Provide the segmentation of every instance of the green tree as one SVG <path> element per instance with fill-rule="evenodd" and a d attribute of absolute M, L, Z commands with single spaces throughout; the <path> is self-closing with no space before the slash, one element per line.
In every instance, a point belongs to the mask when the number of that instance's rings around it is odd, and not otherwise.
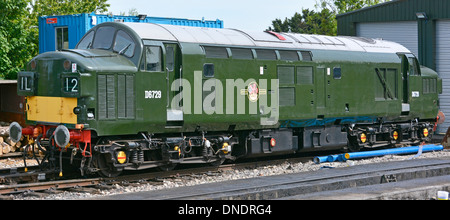
<path fill-rule="evenodd" d="M 324 8 L 319 12 L 315 12 L 314 10 L 304 9 L 302 10 L 302 14 L 297 13 L 296 12 L 292 18 L 287 18 L 283 21 L 280 19 L 275 19 L 272 23 L 272 27 L 269 27 L 268 30 L 279 32 L 288 32 L 310 34 L 335 35 L 336 31 L 336 27 L 335 14 L 331 12 L 328 8 Z"/>
<path fill-rule="evenodd" d="M 29 52 L 30 47 L 29 42 L 32 37 L 27 21 L 29 14 L 27 7 L 30 1 L 28 0 L 0 0 L 0 78 L 15 79 L 17 75 L 17 73 L 32 56 Z"/>
<path fill-rule="evenodd" d="M 306 18 L 306 22 L 310 29 L 308 32 L 310 34 L 315 34 L 324 35 L 335 36 L 337 33 L 337 22 L 335 18 L 336 15 L 329 9 L 323 7 L 321 11 L 317 13 L 313 13 Z"/>
<path fill-rule="evenodd" d="M 27 62 L 33 57 L 37 55 L 39 51 L 38 47 L 39 43 L 38 22 L 38 17 L 46 15 L 61 15 L 87 13 L 95 12 L 96 13 L 103 13 L 108 11 L 109 4 L 107 4 L 107 0 L 0 0 L 0 78 L 14 79 L 17 78 L 17 72 L 24 68 Z"/>
<path fill-rule="evenodd" d="M 318 0 L 321 7 L 326 7 L 333 11 L 334 13 L 339 14 L 345 13 L 356 10 L 388 1 L 390 0 Z"/>
<path fill-rule="evenodd" d="M 91 12 L 99 13 L 103 13 L 108 11 L 109 4 L 107 4 L 107 0 L 35 0 L 31 3 L 32 13 L 32 18 L 37 20 L 39 16 L 61 15 L 75 14 L 84 13 L 93 13 Z"/>
<path fill-rule="evenodd" d="M 276 19 L 272 21 L 272 26 L 267 29 L 279 32 L 288 32 L 310 34 L 332 35 L 330 36 L 337 35 L 337 26 L 336 15 L 359 9 L 365 7 L 381 3 L 388 0 L 316 0 L 316 5 L 315 7 L 316 11 L 308 9 L 302 9 L 302 13 L 295 13 L 293 17 L 284 19 L 284 22 L 280 19 Z"/>

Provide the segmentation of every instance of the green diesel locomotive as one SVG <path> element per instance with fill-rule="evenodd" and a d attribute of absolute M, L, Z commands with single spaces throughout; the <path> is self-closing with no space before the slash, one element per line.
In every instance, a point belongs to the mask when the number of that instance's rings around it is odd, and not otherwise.
<path fill-rule="evenodd" d="M 442 82 L 436 72 L 419 65 L 415 56 L 401 45 L 386 41 L 352 37 L 339 37 L 267 32 L 253 33 L 232 29 L 216 29 L 137 23 L 101 23 L 88 32 L 78 44 L 76 49 L 44 53 L 31 60 L 26 71 L 18 73 L 18 94 L 26 97 L 27 126 L 23 128 L 15 122 L 10 127 L 10 134 L 15 141 L 25 137 L 30 146 L 36 146 L 47 154 L 42 165 L 62 168 L 63 160 L 79 167 L 83 174 L 96 173 L 106 176 L 117 176 L 124 170 L 133 170 L 157 167 L 165 171 L 181 163 L 194 163 L 219 164 L 228 159 L 331 149 L 344 149 L 356 151 L 363 147 L 371 147 L 429 140 L 436 125 L 439 105 L 438 94 L 442 92 Z"/>

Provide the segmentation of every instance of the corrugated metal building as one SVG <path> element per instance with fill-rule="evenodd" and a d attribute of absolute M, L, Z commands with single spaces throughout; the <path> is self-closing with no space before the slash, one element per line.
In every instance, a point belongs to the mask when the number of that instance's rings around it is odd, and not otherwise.
<path fill-rule="evenodd" d="M 438 128 L 438 132 L 444 133 L 450 125 L 450 17 L 450 0 L 394 0 L 384 3 L 343 14 L 337 15 L 338 29 L 338 35 L 358 36 L 372 38 L 380 38 L 400 43 L 412 51 L 418 57 L 421 64 L 437 71 L 443 80 L 443 89 L 444 93 L 440 96 L 440 105 L 441 109 L 447 116 L 447 120 L 443 125 Z"/>
<path fill-rule="evenodd" d="M 84 35 L 89 30 L 96 25 L 105 22 L 132 22 L 151 23 L 177 25 L 199 27 L 220 28 L 224 27 L 223 21 L 218 19 L 216 20 L 194 20 L 178 18 L 148 17 L 146 15 L 132 16 L 117 16 L 93 14 L 76 14 L 74 15 L 44 16 L 39 18 L 39 45 L 40 53 L 64 49 L 73 49 Z"/>

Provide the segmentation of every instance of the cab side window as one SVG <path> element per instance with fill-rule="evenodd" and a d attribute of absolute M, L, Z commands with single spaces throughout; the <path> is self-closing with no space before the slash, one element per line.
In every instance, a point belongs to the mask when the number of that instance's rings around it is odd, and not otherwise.
<path fill-rule="evenodd" d="M 416 62 L 416 58 L 414 58 L 408 57 L 408 59 L 410 67 L 409 66 L 410 75 L 420 75 L 418 70 L 418 66 Z"/>
<path fill-rule="evenodd" d="M 141 65 L 140 67 L 141 71 L 154 72 L 161 72 L 162 70 L 162 64 L 161 51 L 160 47 L 156 46 L 145 46 L 144 50 L 144 54 L 142 58 Z"/>
<path fill-rule="evenodd" d="M 421 75 L 420 70 L 420 64 L 419 64 L 417 59 L 414 55 L 410 54 L 406 54 L 406 57 L 409 64 L 409 75 L 414 76 L 419 76 Z"/>

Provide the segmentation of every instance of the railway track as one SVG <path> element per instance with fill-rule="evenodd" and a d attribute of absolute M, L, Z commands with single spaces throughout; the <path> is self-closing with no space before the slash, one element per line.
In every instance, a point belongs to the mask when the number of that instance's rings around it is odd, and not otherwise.
<path fill-rule="evenodd" d="M 133 193 L 122 195 L 115 195 L 107 197 L 100 197 L 104 199 L 118 200 L 120 199 L 145 200 L 149 199 L 154 200 L 249 200 L 288 199 L 302 199 L 306 195 L 317 192 L 340 190 L 364 186 L 371 186 L 383 184 L 396 183 L 411 180 L 439 177 L 446 177 L 450 178 L 450 158 L 446 158 L 400 161 L 377 164 L 371 164 L 338 169 L 329 169 L 318 172 L 310 172 L 246 179 L 226 182 L 214 183 L 198 186 L 176 188 L 157 191 Z"/>
<path fill-rule="evenodd" d="M 88 193 L 92 195 L 101 194 L 103 190 L 113 190 L 117 187 L 151 185 L 156 186 L 163 185 L 167 182 L 182 182 L 188 179 L 200 178 L 207 176 L 214 179 L 215 177 L 228 172 L 236 173 L 247 172 L 246 170 L 264 169 L 283 164 L 289 169 L 290 166 L 298 163 L 312 163 L 312 156 L 303 157 L 279 158 L 275 160 L 265 160 L 247 161 L 239 163 L 227 164 L 218 167 L 206 166 L 199 167 L 194 165 L 184 166 L 177 170 L 161 172 L 145 172 L 141 171 L 131 172 L 125 175 L 114 178 L 71 179 L 51 181 L 53 179 L 58 179 L 57 172 L 49 172 L 45 173 L 41 172 L 35 166 L 33 171 L 30 166 L 27 175 L 20 172 L 21 168 L 16 168 L 0 170 L 0 179 L 4 181 L 0 186 L 0 199 L 8 199 L 28 197 L 29 196 L 34 197 L 45 198 L 53 194 L 57 194 L 69 191 L 70 192 Z M 287 191 L 292 190 L 290 186 L 312 184 L 313 189 L 320 189 L 322 182 L 328 182 L 339 185 L 357 185 L 361 183 L 341 183 L 342 179 L 363 180 L 361 176 L 381 173 L 385 176 L 376 176 L 371 178 L 372 184 L 378 184 L 383 181 L 382 177 L 387 181 L 393 178 L 401 182 L 403 179 L 395 173 L 397 171 L 401 173 L 405 170 L 411 169 L 413 170 L 421 167 L 425 170 L 435 170 L 435 165 L 418 164 L 413 165 L 394 169 L 366 171 L 366 170 L 350 174 L 336 173 L 334 171 L 339 169 L 327 169 L 331 167 L 319 165 L 330 173 L 326 178 L 318 177 L 316 172 L 306 173 L 309 175 L 306 179 L 302 177 L 300 181 L 272 183 L 268 182 L 266 183 L 257 181 L 257 184 L 246 184 L 247 189 L 240 187 L 232 188 L 227 191 L 226 187 L 227 183 L 223 184 L 219 184 L 220 189 L 218 192 L 231 194 L 224 196 L 217 196 L 220 194 L 216 194 L 200 193 L 205 189 L 193 190 L 201 194 L 192 194 L 192 192 L 183 193 L 184 197 L 168 197 L 160 198 L 152 196 L 151 199 L 224 199 L 228 198 L 239 199 L 246 199 L 267 198 L 260 194 L 243 193 L 243 192 L 260 191 L 264 191 L 268 189 L 287 187 Z M 436 166 L 444 166 L 444 170 L 432 171 L 432 175 L 448 175 L 450 168 L 450 161 L 447 157 L 447 160 L 440 161 Z M 311 189 L 295 189 L 294 187 L 293 191 L 300 191 L 304 190 L 311 191 Z M 286 192 L 281 193 L 277 192 L 275 194 L 281 195 Z M 268 196 L 267 199 L 276 198 Z M 125 198 L 128 199 L 140 199 L 138 198 Z M 393 172 L 396 175 L 389 175 Z M 65 177 L 70 176 L 65 173 Z M 273 192 L 268 192 L 270 196 Z"/>
<path fill-rule="evenodd" d="M 288 158 L 266 161 L 257 161 L 229 164 L 225 164 L 218 167 L 208 166 L 187 166 L 176 170 L 160 172 L 146 172 L 140 171 L 133 174 L 128 174 L 113 178 L 68 179 L 62 180 L 51 180 L 57 179 L 58 171 L 54 171 L 40 172 L 38 166 L 32 166 L 28 167 L 28 172 L 23 172 L 24 168 L 11 168 L 0 170 L 0 183 L 4 183 L 0 187 L 0 199 L 11 199 L 10 195 L 14 195 L 21 194 L 25 196 L 40 197 L 44 197 L 51 194 L 61 193 L 65 191 L 85 192 L 95 194 L 102 190 L 113 188 L 116 185 L 134 185 L 148 183 L 146 184 L 161 185 L 164 179 L 183 178 L 187 176 L 212 175 L 229 170 L 242 169 L 251 169 L 263 166 L 270 166 L 277 165 L 288 162 L 293 163 L 311 161 L 313 157 L 309 157 Z"/>

